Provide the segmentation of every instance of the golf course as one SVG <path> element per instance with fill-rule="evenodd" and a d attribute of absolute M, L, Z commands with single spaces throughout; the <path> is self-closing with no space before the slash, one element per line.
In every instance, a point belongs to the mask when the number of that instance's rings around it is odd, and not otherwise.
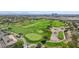
<path fill-rule="evenodd" d="M 47 39 L 47 41 L 51 41 L 50 40 L 51 33 L 49 28 L 47 27 L 58 27 L 59 28 L 63 26 L 64 28 L 64 23 L 59 21 L 60 20 L 52 20 L 44 19 L 41 19 L 37 20 L 30 20 L 23 22 L 25 23 L 21 22 L 15 23 L 10 23 L 8 26 L 8 28 L 12 28 L 8 30 L 11 30 L 9 31 L 19 34 L 17 33 L 22 33 L 26 39 L 27 42 L 29 40 L 30 43 L 35 42 L 41 42 L 43 40 Z M 57 44 L 58 43 L 53 43 L 49 44 L 51 43 L 46 43 L 48 47 L 50 45 L 51 46 L 52 44 L 52 46 L 56 44 L 58 46 L 58 45 L 62 45 L 64 43 L 61 42 L 59 43 Z M 59 38 L 63 39 L 64 35 L 63 36 L 63 32 L 60 32 L 58 35 Z M 45 37 L 46 37 L 46 38 L 45 39 Z"/>

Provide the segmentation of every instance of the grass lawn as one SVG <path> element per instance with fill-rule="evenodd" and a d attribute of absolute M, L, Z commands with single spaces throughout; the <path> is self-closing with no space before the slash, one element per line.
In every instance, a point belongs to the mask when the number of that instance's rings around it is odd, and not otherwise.
<path fill-rule="evenodd" d="M 52 47 L 63 46 L 65 45 L 64 42 L 55 42 L 49 41 L 44 45 L 47 47 Z"/>
<path fill-rule="evenodd" d="M 26 34 L 25 37 L 29 39 L 27 40 L 34 41 L 40 41 L 42 38 L 42 36 L 38 34 L 34 33 L 28 33 L 30 34 Z"/>
<path fill-rule="evenodd" d="M 52 26 L 57 27 L 61 27 L 65 25 L 64 23 L 57 20 L 55 20 L 52 22 Z"/>
<path fill-rule="evenodd" d="M 64 32 L 59 32 L 58 34 L 58 38 L 61 40 L 64 39 Z"/>

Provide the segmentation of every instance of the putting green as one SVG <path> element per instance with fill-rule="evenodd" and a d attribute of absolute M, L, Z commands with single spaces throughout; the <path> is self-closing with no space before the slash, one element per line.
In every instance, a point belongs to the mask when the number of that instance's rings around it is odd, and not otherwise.
<path fill-rule="evenodd" d="M 25 37 L 29 39 L 31 41 L 38 41 L 42 39 L 42 36 L 38 34 L 34 33 L 28 33 L 30 34 L 26 34 Z"/>

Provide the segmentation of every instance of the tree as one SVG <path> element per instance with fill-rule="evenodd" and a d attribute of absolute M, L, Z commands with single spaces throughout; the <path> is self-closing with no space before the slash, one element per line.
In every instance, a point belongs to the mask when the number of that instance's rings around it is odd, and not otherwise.
<path fill-rule="evenodd" d="M 23 46 L 24 42 L 21 40 L 19 40 L 15 43 L 14 48 L 23 48 Z"/>
<path fill-rule="evenodd" d="M 18 33 L 19 34 L 15 36 L 18 38 L 22 38 L 20 37 L 23 36 L 23 33 Z"/>
<path fill-rule="evenodd" d="M 77 47 L 78 39 L 78 35 L 74 35 L 73 33 L 72 38 L 72 40 L 76 47 Z"/>
<path fill-rule="evenodd" d="M 72 41 L 68 42 L 68 46 L 71 48 L 77 48 L 77 44 L 78 40 L 77 42 L 78 36 L 74 34 L 72 34 Z"/>
<path fill-rule="evenodd" d="M 23 35 L 23 33 L 19 33 L 19 35 Z"/>
<path fill-rule="evenodd" d="M 70 47 L 68 48 L 75 48 L 75 44 L 71 41 L 66 44 Z"/>
<path fill-rule="evenodd" d="M 41 48 L 42 47 L 41 43 L 38 43 L 36 47 L 37 48 Z"/>
<path fill-rule="evenodd" d="M 43 38 L 47 40 L 48 38 L 48 36 L 44 36 Z"/>
<path fill-rule="evenodd" d="M 52 26 L 50 25 L 48 25 L 47 28 L 48 29 L 52 28 Z"/>
<path fill-rule="evenodd" d="M 76 29 L 78 27 L 77 24 L 76 25 L 73 21 L 73 25 Z"/>
<path fill-rule="evenodd" d="M 8 27 L 8 30 L 12 30 L 12 28 L 10 27 Z"/>
<path fill-rule="evenodd" d="M 43 44 L 45 44 L 47 40 L 45 39 L 40 42 Z"/>

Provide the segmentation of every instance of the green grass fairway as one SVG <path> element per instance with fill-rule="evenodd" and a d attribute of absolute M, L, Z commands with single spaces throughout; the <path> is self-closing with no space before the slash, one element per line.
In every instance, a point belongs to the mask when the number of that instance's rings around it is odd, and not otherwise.
<path fill-rule="evenodd" d="M 57 27 L 61 27 L 65 25 L 64 23 L 57 20 L 55 20 L 52 22 L 52 26 Z"/>
<path fill-rule="evenodd" d="M 26 34 L 25 37 L 29 39 L 27 40 L 34 41 L 40 41 L 42 38 L 42 36 L 38 34 L 34 33 L 28 33 L 30 34 Z"/>
<path fill-rule="evenodd" d="M 24 25 L 23 23 L 16 25 L 18 24 L 12 24 L 8 26 L 13 29 L 10 31 L 17 33 L 23 33 L 25 35 L 32 32 L 33 33 L 37 33 L 35 32 L 41 30 L 46 29 L 49 24 L 49 20 L 38 20 L 40 21 L 36 20 L 37 21 L 33 23 L 29 23 L 27 26 L 26 24 Z M 26 21 L 26 23 L 27 23 L 27 22 Z M 22 24 L 23 24 L 23 25 L 22 26 Z"/>

